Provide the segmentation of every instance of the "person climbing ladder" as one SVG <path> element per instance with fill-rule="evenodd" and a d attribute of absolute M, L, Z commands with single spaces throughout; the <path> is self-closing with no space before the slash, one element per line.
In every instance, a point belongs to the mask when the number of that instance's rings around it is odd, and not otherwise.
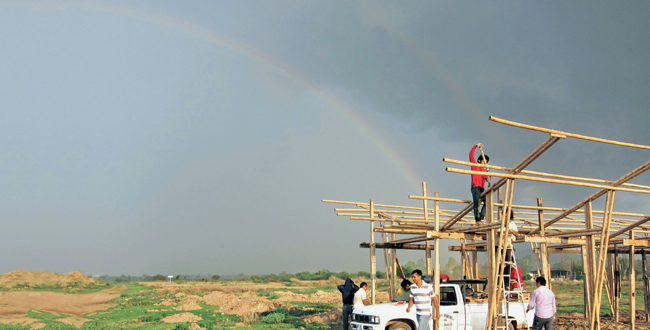
<path fill-rule="evenodd" d="M 476 225 L 481 225 L 485 215 L 485 204 L 482 206 L 480 215 L 478 209 L 481 202 L 485 203 L 485 198 L 481 198 L 481 194 L 485 191 L 484 185 L 485 181 L 490 181 L 490 177 L 486 175 L 471 174 L 471 190 L 473 201 L 473 208 Z M 483 153 L 483 143 L 479 143 L 474 145 L 469 154 L 469 159 L 471 163 L 476 163 L 474 156 L 475 151 L 478 146 L 481 151 L 481 156 L 478 157 L 478 164 L 487 164 L 489 161 L 489 157 Z M 488 172 L 486 168 L 477 166 L 471 166 L 471 170 L 474 171 Z"/>

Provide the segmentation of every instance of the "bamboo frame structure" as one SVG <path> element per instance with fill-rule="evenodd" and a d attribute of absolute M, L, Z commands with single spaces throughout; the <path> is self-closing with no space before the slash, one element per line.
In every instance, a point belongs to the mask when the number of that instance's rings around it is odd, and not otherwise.
<path fill-rule="evenodd" d="M 361 202 L 326 200 L 322 202 L 346 205 L 335 209 L 338 215 L 357 221 L 370 221 L 370 242 L 360 242 L 360 248 L 370 248 L 371 291 L 372 303 L 376 301 L 376 249 L 383 249 L 391 298 L 396 294 L 398 269 L 402 270 L 397 258 L 397 251 L 404 249 L 425 251 L 426 273 L 433 276 L 434 289 L 439 293 L 440 258 L 440 241 L 445 238 L 460 242 L 448 250 L 461 252 L 461 273 L 464 278 L 480 278 L 477 252 L 487 252 L 488 306 L 487 329 L 503 329 L 506 323 L 499 319 L 503 300 L 504 264 L 496 262 L 505 258 L 508 226 L 510 219 L 509 212 L 516 212 L 513 221 L 518 225 L 520 235 L 514 243 L 530 243 L 533 250 L 539 275 L 551 279 L 550 253 L 580 253 L 584 274 L 584 294 L 585 314 L 589 330 L 600 329 L 600 312 L 604 292 L 616 320 L 620 315 L 620 283 L 618 254 L 628 254 L 630 268 L 634 267 L 635 255 L 640 254 L 643 267 L 643 290 L 646 319 L 650 308 L 650 282 L 647 275 L 646 248 L 650 248 L 650 215 L 614 210 L 617 191 L 644 196 L 650 193 L 650 186 L 631 183 L 629 181 L 650 170 L 650 160 L 616 180 L 597 179 L 568 175 L 539 172 L 525 169 L 558 141 L 570 138 L 648 150 L 650 146 L 603 139 L 538 127 L 490 117 L 493 122 L 549 134 L 548 138 L 513 167 L 479 164 L 443 158 L 444 162 L 465 166 L 477 166 L 491 169 L 490 175 L 500 179 L 484 191 L 487 224 L 476 226 L 470 212 L 473 206 L 473 201 L 440 196 L 438 190 L 431 196 L 427 191 L 427 185 L 423 182 L 421 195 L 408 195 L 409 199 L 422 201 L 420 206 L 407 206 Z M 575 186 L 599 190 L 569 208 L 544 206 L 541 196 L 534 205 L 513 204 L 515 181 L 548 184 L 558 187 Z M 634 329 L 636 284 L 633 271 L 630 280 L 630 329 Z M 448 172 L 466 175 L 486 173 L 447 167 Z M 604 210 L 594 210 L 593 202 L 604 196 Z M 381 234 L 381 242 L 376 242 L 375 233 Z M 552 289 L 552 281 L 548 280 L 546 285 Z"/>

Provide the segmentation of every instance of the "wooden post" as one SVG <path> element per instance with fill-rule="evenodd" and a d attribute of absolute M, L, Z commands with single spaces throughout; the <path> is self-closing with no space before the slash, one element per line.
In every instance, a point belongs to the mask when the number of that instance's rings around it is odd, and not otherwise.
<path fill-rule="evenodd" d="M 434 290 L 437 297 L 440 297 L 440 239 L 435 237 L 434 242 L 434 247 L 435 259 L 434 257 L 435 266 L 433 270 L 434 282 Z M 440 226 L 439 228 L 440 220 L 440 213 L 439 202 L 437 199 L 435 202 L 434 217 L 434 227 L 436 232 L 439 232 Z M 438 330 L 440 324 L 440 320 L 434 320 L 434 330 Z M 439 197 L 439 192 L 435 190 L 434 195 L 435 197 Z"/>
<path fill-rule="evenodd" d="M 629 304 L 630 330 L 634 330 L 635 325 L 636 311 L 636 292 L 635 269 L 635 246 L 630 244 L 629 249 L 629 285 L 629 297 L 630 301 Z M 634 238 L 634 232 L 630 230 L 629 237 L 632 241 Z"/>
<path fill-rule="evenodd" d="M 431 275 L 431 267 L 432 269 L 431 260 L 431 247 L 430 240 L 428 240 L 424 243 L 426 244 L 425 255 L 425 262 L 426 274 Z M 423 199 L 424 219 L 426 224 L 427 222 L 428 224 L 428 206 L 427 199 Z M 427 195 L 427 191 L 426 182 L 422 183 L 423 196 L 426 197 Z"/>
<path fill-rule="evenodd" d="M 617 323 L 619 320 L 620 307 L 621 289 L 621 285 L 620 269 L 619 256 L 617 250 L 617 246 L 618 245 L 614 244 L 614 250 L 615 248 L 614 257 L 614 302 L 615 306 L 614 307 L 615 312 L 614 313 L 614 319 Z"/>
<path fill-rule="evenodd" d="M 583 300 L 585 308 L 584 313 L 586 319 L 589 320 L 590 318 L 590 307 L 591 305 L 590 300 L 590 295 L 589 270 L 590 266 L 588 261 L 587 252 L 588 249 L 586 245 L 582 245 L 581 248 L 581 257 L 582 267 L 584 275 L 583 280 Z"/>
<path fill-rule="evenodd" d="M 542 267 L 542 273 L 543 277 L 547 280 L 547 286 L 551 291 L 552 289 L 551 274 L 549 264 L 548 247 L 548 243 L 540 243 L 540 263 Z M 538 212 L 538 217 L 540 232 L 540 237 L 545 237 L 545 231 L 543 210 L 539 209 Z M 543 207 L 543 202 L 542 198 L 537 198 L 537 204 L 539 207 Z"/>
<path fill-rule="evenodd" d="M 374 233 L 375 225 L 375 221 L 370 221 L 371 231 L 370 259 L 371 273 L 371 305 L 376 303 L 377 290 L 376 292 L 376 260 L 375 237 L 375 231 Z M 374 219 L 374 203 L 373 199 L 370 199 L 370 217 Z"/>
<path fill-rule="evenodd" d="M 391 249 L 391 257 L 392 273 L 391 271 L 392 283 L 393 297 L 397 297 L 398 293 L 398 290 L 399 286 L 397 278 L 398 278 L 397 271 L 397 260 L 396 249 Z M 391 233 L 392 239 L 393 240 L 397 239 L 396 238 L 396 234 L 394 232 L 392 235 Z M 393 222 L 393 226 L 397 224 L 397 222 Z"/>
<path fill-rule="evenodd" d="M 493 329 L 493 317 L 496 306 L 496 294 L 489 294 L 496 291 L 496 284 L 493 279 L 493 275 L 495 272 L 495 252 L 494 248 L 495 244 L 495 230 L 491 228 L 488 230 L 487 237 L 487 264 L 488 270 L 487 274 L 488 282 L 487 287 L 489 296 L 488 297 L 488 310 L 486 324 L 486 329 Z M 489 193 L 486 197 L 486 217 L 485 217 L 487 224 L 492 224 L 494 220 L 494 216 L 493 193 Z"/>
<path fill-rule="evenodd" d="M 591 319 L 593 316 L 591 313 L 594 302 L 595 280 L 596 273 L 595 262 L 596 258 L 595 245 L 595 235 L 586 235 L 586 244 L 583 251 L 586 252 L 586 264 L 584 268 L 585 272 L 585 287 L 587 294 L 587 298 L 585 301 L 585 310 L 588 322 L 588 324 L 591 324 Z M 592 203 L 591 201 L 585 204 L 585 230 L 593 230 L 593 222 Z"/>
<path fill-rule="evenodd" d="M 650 292 L 650 288 L 648 278 L 647 262 L 646 257 L 646 252 L 645 247 L 642 251 L 642 264 L 643 274 L 642 278 L 643 278 L 644 293 L 645 321 L 648 322 L 650 321 L 650 298 L 649 296 Z"/>
<path fill-rule="evenodd" d="M 392 302 L 393 298 L 393 292 L 391 286 L 391 282 L 392 284 L 390 277 L 391 273 L 388 260 L 390 257 L 390 249 L 385 249 L 384 247 L 383 251 L 385 264 L 385 269 L 386 279 L 388 283 L 389 289 L 389 298 Z M 386 233 L 382 233 L 381 232 L 380 237 L 382 237 L 382 241 L 384 244 L 388 242 L 390 242 L 388 238 L 388 234 Z"/>
<path fill-rule="evenodd" d="M 602 292 L 605 269 L 605 260 L 609 244 L 609 230 L 611 226 L 611 220 L 615 195 L 615 191 L 608 190 L 607 195 L 601 235 L 601 239 L 599 255 L 599 259 L 596 266 L 598 270 L 596 277 L 596 284 L 594 287 L 595 298 L 593 303 L 591 315 L 593 316 L 590 322 L 589 329 L 591 330 L 600 329 L 599 313 L 602 299 Z"/>
<path fill-rule="evenodd" d="M 461 279 L 466 279 L 467 277 L 466 267 L 467 267 L 466 255 L 465 244 L 465 240 L 461 240 Z"/>

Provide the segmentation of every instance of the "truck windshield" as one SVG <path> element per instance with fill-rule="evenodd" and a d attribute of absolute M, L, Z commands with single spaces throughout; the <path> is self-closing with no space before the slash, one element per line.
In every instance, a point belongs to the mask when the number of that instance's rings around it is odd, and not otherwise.
<path fill-rule="evenodd" d="M 410 298 L 410 290 L 407 290 L 395 298 L 393 301 L 394 302 L 404 301 L 408 302 Z"/>

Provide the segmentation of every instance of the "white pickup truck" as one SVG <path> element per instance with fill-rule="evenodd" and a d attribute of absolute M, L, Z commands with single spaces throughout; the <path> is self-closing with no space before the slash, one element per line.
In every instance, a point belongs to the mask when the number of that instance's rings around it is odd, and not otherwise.
<path fill-rule="evenodd" d="M 486 316 L 488 311 L 487 296 L 482 292 L 474 292 L 469 285 L 480 285 L 484 291 L 487 281 L 483 280 L 459 280 L 440 284 L 440 330 L 483 330 L 486 326 Z M 409 292 L 406 292 L 396 298 L 393 302 L 366 306 L 354 309 L 350 330 L 418 330 L 414 307 L 409 314 L 406 310 L 409 299 Z M 525 314 L 525 309 L 528 302 L 520 299 L 509 302 L 508 315 L 510 322 L 509 329 L 526 329 L 533 324 L 534 311 Z"/>

